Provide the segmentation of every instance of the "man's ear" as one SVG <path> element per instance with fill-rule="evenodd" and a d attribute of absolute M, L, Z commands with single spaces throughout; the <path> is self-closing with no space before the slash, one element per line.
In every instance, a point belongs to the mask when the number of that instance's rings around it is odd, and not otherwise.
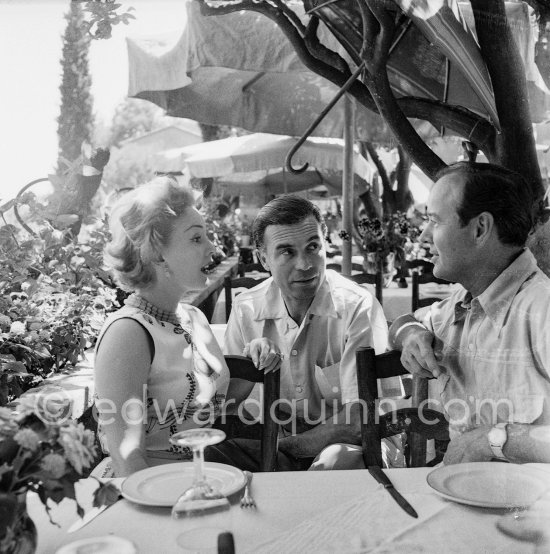
<path fill-rule="evenodd" d="M 492 214 L 488 212 L 483 212 L 476 217 L 476 224 L 474 229 L 475 235 L 474 240 L 480 245 L 484 245 L 492 234 L 494 227 L 494 218 Z"/>
<path fill-rule="evenodd" d="M 264 249 L 262 248 L 258 248 L 257 250 L 256 248 L 256 253 L 257 257 L 262 265 L 266 271 L 270 271 L 268 262 L 267 261 L 267 257 Z"/>

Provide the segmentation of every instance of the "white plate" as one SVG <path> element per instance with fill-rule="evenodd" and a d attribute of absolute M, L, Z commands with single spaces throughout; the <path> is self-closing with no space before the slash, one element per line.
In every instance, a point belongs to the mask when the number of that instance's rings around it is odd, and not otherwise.
<path fill-rule="evenodd" d="M 128 500 L 141 505 L 160 507 L 172 507 L 183 492 L 192 485 L 194 471 L 193 462 L 182 462 L 161 465 L 152 467 L 136 472 L 125 479 L 121 487 L 121 493 Z M 224 495 L 228 496 L 238 491 L 244 486 L 246 479 L 244 473 L 235 467 L 224 464 L 212 462 L 206 462 L 204 466 L 206 475 L 214 488 Z"/>
<path fill-rule="evenodd" d="M 473 462 L 439 467 L 427 475 L 427 481 L 429 485 L 444 497 L 459 503 L 480 507 L 499 508 L 525 507 L 530 505 L 538 499 L 544 492 L 550 488 L 550 473 L 524 465 L 496 462 Z"/>

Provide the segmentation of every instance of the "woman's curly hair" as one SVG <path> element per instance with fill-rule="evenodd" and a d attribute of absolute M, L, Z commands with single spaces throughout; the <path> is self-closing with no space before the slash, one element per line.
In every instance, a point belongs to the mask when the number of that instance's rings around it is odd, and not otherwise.
<path fill-rule="evenodd" d="M 122 288 L 131 291 L 149 286 L 155 282 L 155 265 L 162 261 L 162 251 L 169 243 L 176 221 L 188 209 L 194 206 L 194 196 L 191 188 L 180 186 L 174 178 L 163 176 L 154 179 L 126 193 L 112 208 L 109 222 L 112 238 L 105 248 L 104 259 L 105 263 L 114 270 L 116 278 Z"/>

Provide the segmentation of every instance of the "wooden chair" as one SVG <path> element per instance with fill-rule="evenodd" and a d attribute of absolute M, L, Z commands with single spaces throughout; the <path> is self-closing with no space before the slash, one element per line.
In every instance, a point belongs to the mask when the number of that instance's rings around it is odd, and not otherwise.
<path fill-rule="evenodd" d="M 340 272 L 342 271 L 342 264 L 340 263 L 329 263 L 326 265 L 326 269 L 331 269 Z M 352 268 L 351 266 L 352 271 L 364 272 L 364 267 L 360 264 L 356 263 L 352 263 Z"/>
<path fill-rule="evenodd" d="M 268 273 L 268 271 L 264 268 L 262 264 L 258 262 L 254 263 L 248 263 L 250 264 L 239 263 L 238 268 L 238 273 L 239 277 L 245 277 L 247 273 L 256 271 L 262 273 Z"/>
<path fill-rule="evenodd" d="M 400 351 L 392 351 L 376 356 L 373 347 L 361 347 L 356 352 L 357 375 L 362 422 L 361 430 L 363 457 L 366 467 L 375 465 L 382 467 L 381 439 L 404 432 L 407 436 L 407 445 L 405 451 L 406 464 L 410 467 L 426 466 L 426 439 L 436 439 L 436 452 L 445 450 L 449 440 L 447 421 L 442 413 L 424 407 L 428 394 L 428 383 L 427 378 L 413 377 L 412 408 L 404 408 L 378 416 L 378 394 L 377 379 L 409 374 L 400 362 Z M 437 463 L 442 454 L 439 454 L 429 465 Z M 420 414 L 418 406 L 423 406 Z M 367 413 L 365 419 L 365 406 Z"/>
<path fill-rule="evenodd" d="M 434 268 L 432 264 L 423 260 L 414 260 L 417 262 L 424 262 L 424 264 L 413 269 L 412 274 L 412 312 L 422 307 L 428 306 L 442 299 L 438 297 L 434 297 L 420 298 L 420 285 L 433 282 L 439 284 L 449 284 L 449 282 L 435 277 L 431 271 Z M 419 273 L 418 267 L 424 267 L 423 271 Z M 415 262 L 408 262 L 411 264 Z"/>
<path fill-rule="evenodd" d="M 232 289 L 241 288 L 251 288 L 266 280 L 267 276 L 263 278 L 243 277 L 232 278 L 228 276 L 224 278 L 225 300 L 226 321 L 228 321 L 231 312 L 233 296 L 232 293 Z"/>
<path fill-rule="evenodd" d="M 263 383 L 263 410 L 261 422 L 261 471 L 277 471 L 277 445 L 279 426 L 272 416 L 272 408 L 280 395 L 280 371 L 274 371 L 266 373 L 257 369 L 250 358 L 234 355 L 226 355 L 225 359 L 232 379 L 236 378 L 255 383 Z M 225 431 L 229 438 L 231 437 L 231 424 L 224 425 L 217 422 L 215 427 Z"/>
<path fill-rule="evenodd" d="M 382 275 L 379 271 L 375 274 L 367 273 L 361 273 L 349 276 L 347 278 L 358 284 L 373 284 L 375 287 L 375 294 L 377 299 L 382 306 L 382 302 L 383 280 Z"/>
<path fill-rule="evenodd" d="M 261 471 L 276 471 L 278 425 L 271 416 L 271 408 L 280 395 L 280 371 L 266 373 L 259 371 L 254 365 L 251 359 L 246 357 L 233 355 L 226 355 L 225 360 L 229 370 L 231 378 L 237 378 L 256 383 L 263 383 L 263 409 L 261 429 Z M 96 456 L 90 469 L 84 474 L 85 478 L 106 456 L 102 451 L 98 436 L 98 415 L 96 407 L 92 403 L 77 420 L 94 433 L 96 450 Z M 216 427 L 226 431 L 223 425 L 218 424 Z"/>

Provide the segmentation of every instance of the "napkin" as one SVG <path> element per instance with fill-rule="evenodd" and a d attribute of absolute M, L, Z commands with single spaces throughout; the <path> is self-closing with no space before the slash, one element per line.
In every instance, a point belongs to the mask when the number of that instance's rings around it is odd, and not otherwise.
<path fill-rule="evenodd" d="M 401 542 L 392 547 L 392 541 L 403 536 L 410 530 L 424 523 L 446 508 L 449 504 L 432 494 L 404 494 L 419 515 L 418 519 L 413 519 L 402 510 L 386 490 L 380 488 L 367 496 L 354 499 L 304 521 L 284 535 L 255 546 L 254 551 L 264 554 L 297 553 L 359 553 L 376 552 L 380 554 L 384 552 L 422 552 L 415 545 Z"/>

